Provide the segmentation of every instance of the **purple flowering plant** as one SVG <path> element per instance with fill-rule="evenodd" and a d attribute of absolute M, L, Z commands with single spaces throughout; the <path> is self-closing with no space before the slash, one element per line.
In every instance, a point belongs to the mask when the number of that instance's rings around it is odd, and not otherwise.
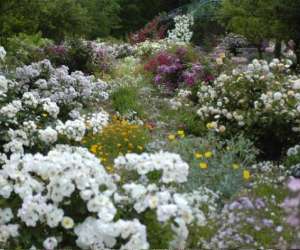
<path fill-rule="evenodd" d="M 207 241 L 207 245 L 213 249 L 217 248 L 224 249 L 249 247 L 249 249 L 287 249 L 290 245 L 293 231 L 282 215 L 284 214 L 284 210 L 282 208 L 282 202 L 286 193 L 285 188 L 272 186 L 269 184 L 260 184 L 249 191 L 234 199 L 223 207 L 218 220 L 215 234 Z"/>
<path fill-rule="evenodd" d="M 181 87 L 194 87 L 199 82 L 203 81 L 208 82 L 214 79 L 213 75 L 209 72 L 205 66 L 200 62 L 198 58 L 194 56 L 190 56 L 191 53 L 188 48 L 184 47 L 179 47 L 170 51 L 162 51 L 153 56 L 146 64 L 144 67 L 145 71 L 150 72 L 153 77 L 153 81 L 157 86 L 161 86 L 165 87 L 169 90 L 175 90 Z"/>

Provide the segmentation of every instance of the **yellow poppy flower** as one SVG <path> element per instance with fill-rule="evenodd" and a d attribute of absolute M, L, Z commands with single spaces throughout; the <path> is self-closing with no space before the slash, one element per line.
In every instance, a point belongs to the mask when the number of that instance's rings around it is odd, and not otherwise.
<path fill-rule="evenodd" d="M 235 164 L 237 163 L 233 164 L 232 163 L 232 168 L 235 170 L 239 169 L 240 165 L 239 167 L 239 164 Z"/>
<path fill-rule="evenodd" d="M 251 175 L 249 171 L 248 170 L 244 170 L 243 173 L 243 177 L 245 180 L 249 180 L 251 177 Z"/>
<path fill-rule="evenodd" d="M 182 138 L 185 137 L 185 132 L 183 130 L 179 130 L 178 132 L 177 130 L 177 134 Z"/>
<path fill-rule="evenodd" d="M 172 141 L 176 139 L 176 136 L 172 134 L 171 133 L 168 137 L 169 140 Z"/>
<path fill-rule="evenodd" d="M 200 168 L 203 169 L 207 169 L 208 168 L 208 164 L 205 162 L 201 162 L 199 165 Z"/>
<path fill-rule="evenodd" d="M 213 128 L 212 123 L 207 123 L 206 126 L 208 129 L 212 129 Z"/>
<path fill-rule="evenodd" d="M 196 159 L 201 159 L 203 156 L 201 153 L 197 152 L 194 154 L 194 155 Z"/>
<path fill-rule="evenodd" d="M 90 149 L 91 152 L 95 154 L 97 151 L 98 145 L 94 144 L 96 145 L 92 145 Z"/>
<path fill-rule="evenodd" d="M 204 156 L 207 158 L 211 158 L 213 155 L 214 154 L 210 151 L 206 151 L 208 152 L 205 152 Z"/>

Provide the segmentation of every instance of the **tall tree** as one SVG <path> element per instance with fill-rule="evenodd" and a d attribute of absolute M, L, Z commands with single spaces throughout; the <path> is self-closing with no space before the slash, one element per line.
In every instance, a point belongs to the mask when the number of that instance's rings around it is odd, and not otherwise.
<path fill-rule="evenodd" d="M 18 33 L 34 34 L 40 30 L 44 36 L 57 40 L 62 40 L 67 34 L 82 34 L 86 33 L 89 27 L 89 16 L 87 11 L 75 0 L 53 0 L 49 1 L 41 0 L 0 0 L 0 35 L 2 39 L 12 36 Z"/>
<path fill-rule="evenodd" d="M 120 20 L 121 20 L 119 28 L 114 31 L 115 35 L 123 36 L 131 32 L 133 32 L 141 28 L 148 22 L 160 13 L 167 12 L 171 11 L 183 5 L 191 2 L 191 0 L 142 0 L 144 1 L 138 0 L 120 0 L 120 4 L 121 8 L 120 13 Z"/>
<path fill-rule="evenodd" d="M 36 31 L 38 24 L 38 14 L 40 7 L 40 0 L 1 0 L 0 3 L 0 37 L 2 42 L 8 37 L 16 33 L 22 32 L 33 33 Z"/>
<path fill-rule="evenodd" d="M 225 24 L 227 29 L 234 32 L 244 35 L 246 37 L 260 49 L 260 43 L 265 39 L 277 38 L 278 40 L 287 39 L 288 35 L 286 31 L 288 30 L 287 26 L 278 16 L 278 11 L 280 11 L 282 0 L 223 0 L 221 6 L 219 14 L 220 14 L 220 20 Z"/>
<path fill-rule="evenodd" d="M 87 34 L 90 30 L 91 24 L 91 19 L 87 9 L 83 8 L 77 1 L 71 0 L 52 0 L 46 2 L 40 9 L 39 23 L 38 30 L 41 31 L 44 36 L 59 41 L 63 40 L 66 36 L 71 35 L 83 35 Z"/>
<path fill-rule="evenodd" d="M 121 8 L 120 3 L 119 5 L 120 0 L 79 0 L 81 6 L 87 10 L 90 18 L 90 29 L 88 33 L 89 38 L 93 39 L 97 38 L 111 35 L 112 30 L 118 27 L 120 21 L 119 14 Z"/>

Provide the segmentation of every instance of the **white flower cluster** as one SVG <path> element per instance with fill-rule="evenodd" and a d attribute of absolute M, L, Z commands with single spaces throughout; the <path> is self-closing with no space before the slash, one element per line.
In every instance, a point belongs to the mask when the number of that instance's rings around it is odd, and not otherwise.
<path fill-rule="evenodd" d="M 96 40 L 98 41 L 90 41 L 85 43 L 90 46 L 91 46 L 92 50 L 95 55 L 95 57 L 100 53 L 105 53 L 110 55 L 114 58 L 119 58 L 128 56 L 132 55 L 134 51 L 134 47 L 127 43 L 119 43 L 121 44 L 113 43 L 115 44 L 111 43 L 104 42 L 100 40 Z"/>
<path fill-rule="evenodd" d="M 128 242 L 122 245 L 120 249 L 128 250 L 133 249 L 139 249 L 143 250 L 149 248 L 149 244 L 147 241 L 146 227 L 139 222 L 139 221 L 135 219 L 131 221 L 119 220 L 116 222 L 104 222 L 98 219 L 98 220 L 92 217 L 88 217 L 84 222 L 76 227 L 74 231 L 78 238 L 76 244 L 82 249 L 110 249 L 114 247 L 116 243 L 116 238 L 120 237 L 124 240 L 129 238 Z"/>
<path fill-rule="evenodd" d="M 94 76 L 85 76 L 82 72 L 78 71 L 69 74 L 68 67 L 64 66 L 55 69 L 48 60 L 43 60 L 43 61 L 31 64 L 31 65 L 20 67 L 16 69 L 16 74 L 18 86 L 20 92 L 29 91 L 37 92 L 41 98 L 48 98 L 59 105 L 61 104 L 68 105 L 81 103 L 80 105 L 89 101 L 95 100 L 96 101 L 105 100 L 109 97 L 106 91 L 107 87 L 107 84 L 101 80 L 95 81 Z"/>
<path fill-rule="evenodd" d="M 94 113 L 87 115 L 82 116 L 81 118 L 80 114 L 77 119 L 73 120 L 69 120 L 64 123 L 62 121 L 58 120 L 56 128 L 55 128 L 59 134 L 66 136 L 69 140 L 73 140 L 78 142 L 82 140 L 88 130 L 90 130 L 95 134 L 101 132 L 104 126 L 105 127 L 108 123 L 109 119 L 109 115 L 108 113 L 104 111 L 99 111 L 101 112 Z"/>
<path fill-rule="evenodd" d="M 1 75 L 0 76 L 0 97 L 3 96 L 5 96 L 6 91 L 7 93 L 8 87 L 8 81 L 5 76 Z"/>
<path fill-rule="evenodd" d="M 120 196 L 119 194 L 115 194 L 115 201 L 122 204 L 126 202 L 132 205 L 136 212 L 140 214 L 146 211 L 147 209 L 156 210 L 157 220 L 161 223 L 173 222 L 172 226 L 172 230 L 175 236 L 174 240 L 170 243 L 170 247 L 177 247 L 184 248 L 186 245 L 186 241 L 189 235 L 188 226 L 195 222 L 199 226 L 205 226 L 208 218 L 212 218 L 216 215 L 218 195 L 211 191 L 205 188 L 200 189 L 190 193 L 185 193 L 183 194 L 177 193 L 173 190 L 163 187 L 159 187 L 155 184 L 146 185 L 135 183 L 123 184 L 124 194 Z"/>
<path fill-rule="evenodd" d="M 11 208 L 0 208 L 0 244 L 7 242 L 10 237 L 14 238 L 19 236 L 19 231 L 18 233 L 19 225 L 15 224 L 9 224 L 14 217 Z"/>
<path fill-rule="evenodd" d="M 48 98 L 47 98 L 43 100 L 43 110 L 48 113 L 51 117 L 56 118 L 57 118 L 58 115 L 60 110 L 58 106 L 55 102 L 53 102 Z"/>
<path fill-rule="evenodd" d="M 186 182 L 188 174 L 189 168 L 188 164 L 182 160 L 180 156 L 176 154 L 165 152 L 158 152 L 160 153 L 150 154 L 144 153 L 140 155 L 134 154 L 128 154 L 125 156 L 121 156 L 115 159 L 115 167 L 118 169 L 126 169 L 130 171 L 137 171 L 138 175 L 145 176 L 149 173 L 155 171 L 162 171 L 161 182 L 166 184 L 171 182 L 180 183 Z"/>
<path fill-rule="evenodd" d="M 123 189 L 125 190 L 126 198 L 119 196 L 115 196 L 115 201 L 120 202 L 130 199 L 130 202 L 134 202 L 134 209 L 139 213 L 143 213 L 147 208 L 156 209 L 157 217 L 160 222 L 165 222 L 169 220 L 173 217 L 182 219 L 185 224 L 190 224 L 195 220 L 197 224 L 202 226 L 206 224 L 206 216 L 203 211 L 205 205 L 207 208 L 209 217 L 213 217 L 217 211 L 216 206 L 216 202 L 219 198 L 217 194 L 206 188 L 200 188 L 190 193 L 179 194 L 170 189 L 161 188 L 154 184 L 150 184 L 147 186 L 135 183 L 131 183 L 123 185 Z"/>
<path fill-rule="evenodd" d="M 207 224 L 207 219 L 214 217 L 217 210 L 217 201 L 220 197 L 213 192 L 205 188 L 201 188 L 191 193 L 177 193 L 175 189 L 166 187 L 166 184 L 170 184 L 175 183 L 179 184 L 187 181 L 188 165 L 182 161 L 178 155 L 161 152 L 154 154 L 143 154 L 141 155 L 129 154 L 124 157 L 120 157 L 115 160 L 115 167 L 121 171 L 136 171 L 140 177 L 138 181 L 128 182 L 122 186 L 123 194 L 117 193 L 114 197 L 116 203 L 132 205 L 136 212 L 140 214 L 149 209 L 156 211 L 157 220 L 161 223 L 172 223 L 172 231 L 175 237 L 168 245 L 172 248 L 185 248 L 187 239 L 189 235 L 189 225 L 195 223 L 199 226 L 203 226 Z M 154 182 L 146 177 L 156 171 L 162 171 L 160 180 Z"/>
<path fill-rule="evenodd" d="M 99 112 L 90 114 L 92 115 L 86 116 L 84 117 L 86 126 L 89 130 L 90 128 L 94 134 L 101 132 L 103 128 L 104 127 L 108 125 L 109 118 L 109 114 L 107 112 L 103 111 Z"/>
<path fill-rule="evenodd" d="M 30 147 L 35 145 L 40 141 L 49 146 L 57 142 L 59 135 L 64 135 L 67 139 L 79 142 L 85 136 L 86 132 L 91 131 L 94 133 L 100 132 L 104 126 L 108 125 L 109 116 L 107 112 L 103 111 L 82 116 L 79 114 L 75 120 L 68 120 L 64 122 L 59 119 L 57 119 L 60 113 L 60 109 L 55 102 L 51 102 L 49 98 L 41 99 L 37 96 L 32 95 L 31 92 L 26 92 L 21 100 L 15 100 L 7 104 L 0 109 L 0 115 L 2 127 L 1 130 L 7 143 L 2 145 L 5 152 L 19 153 L 23 155 L 24 147 Z M 45 120 L 41 126 L 41 119 Z M 39 117 L 37 110 L 41 112 Z M 15 129 L 11 129 L 11 125 L 15 127 Z M 31 113 L 35 114 L 34 116 L 30 115 Z"/>
<path fill-rule="evenodd" d="M 88 152 L 88 150 L 81 148 L 72 148 L 68 146 L 58 146 L 46 156 L 26 154 L 22 159 L 14 155 L 3 167 L 0 171 L 0 197 L 7 199 L 13 196 L 13 193 L 17 195 L 23 200 L 18 210 L 18 218 L 28 227 L 35 227 L 40 223 L 44 223 L 51 228 L 57 228 L 61 223 L 64 228 L 69 229 L 74 226 L 74 219 L 65 216 L 65 211 L 58 206 L 62 205 L 66 205 L 66 201 L 72 202 L 71 196 L 75 193 L 84 201 L 89 212 L 98 214 L 98 223 L 104 223 L 103 227 L 102 235 L 96 235 L 105 241 L 106 228 L 113 219 L 116 213 L 116 209 L 110 199 L 111 195 L 116 191 L 116 186 L 111 176 L 107 174 L 97 158 Z M 8 223 L 13 216 L 10 209 L 6 210 L 0 210 L 0 226 L 5 223 Z M 75 231 L 79 238 L 78 241 L 87 234 L 85 230 L 81 231 L 82 225 L 75 227 Z M 7 230 L 0 232 L 6 234 L 10 233 L 9 229 L 3 228 Z M 137 237 L 138 230 L 135 230 L 133 237 Z M 82 244 L 89 244 L 89 241 L 84 240 Z M 88 226 L 92 229 L 92 224 Z"/>
<path fill-rule="evenodd" d="M 60 134 L 66 136 L 69 140 L 73 140 L 78 142 L 81 141 L 84 136 L 86 132 L 86 128 L 84 119 L 80 118 L 80 119 L 73 120 L 69 120 L 64 123 L 60 121 L 56 127 L 56 129 L 59 133 Z"/>
<path fill-rule="evenodd" d="M 299 154 L 300 150 L 300 145 L 296 145 L 293 147 L 289 148 L 287 152 L 287 156 L 294 156 Z"/>
<path fill-rule="evenodd" d="M 43 245 L 43 247 L 47 250 L 52 250 L 56 248 L 58 244 L 57 239 L 54 237 L 48 237 L 48 238 L 44 240 Z M 33 248 L 33 250 L 36 250 L 36 248 Z"/>
<path fill-rule="evenodd" d="M 42 225 L 54 229 L 61 226 L 65 230 L 73 230 L 77 237 L 76 244 L 80 249 L 94 249 L 113 248 L 120 238 L 123 244 L 119 249 L 149 249 L 146 226 L 141 224 L 137 219 L 129 220 L 118 219 L 114 221 L 118 209 L 122 209 L 124 201 L 132 205 L 140 215 L 147 209 L 156 209 L 157 219 L 161 224 L 170 220 L 174 221 L 172 228 L 175 237 L 169 246 L 179 246 L 184 247 L 188 234 L 188 225 L 196 221 L 198 225 L 205 225 L 207 215 L 202 211 L 208 211 L 208 216 L 212 216 L 216 209 L 215 201 L 218 196 L 213 196 L 211 191 L 202 189 L 189 194 L 180 194 L 171 189 L 160 187 L 155 184 L 144 185 L 132 182 L 123 184 L 119 190 L 112 175 L 108 175 L 96 157 L 83 148 L 75 148 L 60 145 L 51 151 L 47 156 L 26 154 L 22 157 L 14 155 L 4 165 L 0 172 L 0 196 L 5 199 L 10 199 L 17 195 L 21 200 L 21 204 L 17 209 L 17 217 L 22 224 L 17 225 L 5 226 L 13 217 L 11 208 L 0 210 L 0 227 L 3 229 L 0 234 L 6 241 L 11 237 L 19 237 L 17 228 L 22 225 L 28 227 L 36 227 Z M 160 153 L 153 156 L 151 160 L 146 161 L 150 168 L 146 171 L 138 172 L 143 176 L 147 171 L 159 169 L 163 171 L 163 182 L 168 183 L 172 182 L 181 183 L 186 179 L 187 164 L 183 163 L 179 156 L 167 153 Z M 83 222 L 79 222 L 77 218 L 71 218 L 63 208 L 74 206 L 72 197 L 76 194 L 85 204 L 87 212 Z M 58 239 L 54 236 L 46 238 L 43 244 L 45 249 L 55 249 L 58 245 Z M 136 160 L 137 167 L 140 171 L 141 162 Z M 153 169 L 151 164 L 156 165 Z M 168 176 L 173 172 L 173 176 Z M 176 173 L 180 173 L 181 177 Z"/>
<path fill-rule="evenodd" d="M 22 102 L 19 100 L 15 100 L 5 105 L 0 108 L 0 115 L 6 118 L 11 119 L 14 121 L 16 120 L 15 118 L 18 112 L 22 110 Z"/>
<path fill-rule="evenodd" d="M 122 63 L 118 64 L 118 70 L 116 75 L 113 79 L 109 81 L 109 86 L 111 87 L 110 92 L 114 92 L 124 87 L 137 87 L 144 79 L 142 75 L 142 74 L 137 71 L 137 68 L 141 63 L 140 59 L 132 56 L 128 56 L 122 60 Z"/>
<path fill-rule="evenodd" d="M 6 51 L 5 51 L 4 47 L 0 46 L 0 61 L 3 61 L 6 55 Z"/>
<path fill-rule="evenodd" d="M 174 42 L 176 43 L 180 42 L 184 43 L 188 43 L 191 41 L 193 34 L 193 33 L 191 30 L 191 29 L 194 24 L 194 19 L 192 15 L 179 15 L 174 18 L 175 26 L 176 27 L 172 30 L 168 32 L 168 36 L 167 40 L 170 42 Z"/>
<path fill-rule="evenodd" d="M 200 107 L 197 112 L 200 117 L 207 122 L 208 128 L 221 132 L 225 131 L 226 124 L 230 123 L 234 123 L 240 127 L 244 127 L 247 121 L 253 121 L 259 119 L 263 120 L 269 116 L 285 116 L 287 120 L 292 121 L 295 125 L 295 120 L 300 114 L 300 81 L 299 76 L 286 74 L 292 64 L 290 60 L 281 61 L 275 59 L 269 64 L 265 61 L 254 60 L 244 71 L 233 70 L 232 75 L 221 74 L 214 82 L 212 86 L 207 85 L 203 85 L 198 92 Z M 292 129 L 297 130 L 298 126 Z"/>
<path fill-rule="evenodd" d="M 52 144 L 56 142 L 58 137 L 58 135 L 57 131 L 50 127 L 47 127 L 47 128 L 43 130 L 39 130 L 39 139 L 45 143 L 48 144 Z"/>
<path fill-rule="evenodd" d="M 285 182 L 287 178 L 287 177 L 291 175 L 291 171 L 286 169 L 286 166 L 269 161 L 263 161 L 251 166 L 252 171 L 254 174 L 252 175 L 256 177 L 252 179 L 254 179 L 252 182 L 253 187 L 258 187 L 265 184 L 280 188 Z M 276 176 L 276 178 L 273 177 Z"/>
<path fill-rule="evenodd" d="M 180 107 L 185 106 L 187 107 L 190 106 L 190 102 L 189 97 L 191 96 L 192 92 L 189 90 L 180 89 L 176 97 L 169 99 L 168 100 L 169 104 L 171 109 L 176 110 L 178 110 Z"/>
<path fill-rule="evenodd" d="M 147 40 L 145 42 L 139 43 L 135 45 L 136 54 L 139 56 L 143 57 L 144 56 L 149 56 L 163 50 L 166 50 L 168 47 L 169 46 L 168 41 L 164 40 L 153 41 Z"/>
<path fill-rule="evenodd" d="M 58 69 L 54 69 L 49 61 L 46 60 L 16 69 L 17 81 L 8 80 L 5 76 L 0 75 L 0 98 L 1 102 L 0 109 L 0 131 L 4 142 L 1 146 L 0 152 L 24 154 L 25 148 L 29 148 L 42 141 L 48 148 L 59 140 L 59 135 L 63 135 L 70 140 L 80 141 L 84 136 L 87 131 L 99 132 L 103 127 L 107 125 L 109 117 L 107 113 L 102 110 L 97 113 L 81 116 L 79 112 L 84 104 L 88 104 L 95 100 L 103 100 L 108 98 L 108 94 L 105 90 L 108 84 L 100 81 L 94 82 L 92 77 L 86 77 L 80 72 L 75 72 L 69 75 L 66 67 L 62 67 Z M 73 119 L 68 121 L 68 114 Z"/>

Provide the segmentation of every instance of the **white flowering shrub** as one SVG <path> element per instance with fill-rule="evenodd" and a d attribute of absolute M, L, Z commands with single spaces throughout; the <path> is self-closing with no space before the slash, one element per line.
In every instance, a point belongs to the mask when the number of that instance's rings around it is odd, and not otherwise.
<path fill-rule="evenodd" d="M 173 42 L 177 43 L 180 42 L 184 43 L 188 43 L 191 41 L 193 34 L 193 33 L 191 30 L 191 29 L 194 24 L 194 19 L 192 15 L 179 15 L 174 18 L 175 26 L 176 27 L 172 30 L 168 32 L 168 36 L 167 39 L 169 42 Z"/>
<path fill-rule="evenodd" d="M 192 91 L 184 89 L 180 89 L 175 97 L 168 100 L 168 103 L 171 109 L 174 110 L 178 110 L 182 107 L 187 107 L 191 106 L 191 102 L 190 98 L 192 95 Z"/>
<path fill-rule="evenodd" d="M 67 66 L 63 66 L 59 68 L 54 68 L 48 60 L 43 60 L 43 61 L 31 64 L 31 65 L 20 67 L 16 69 L 16 82 L 15 82 L 17 90 L 22 93 L 26 91 L 37 92 L 41 98 L 50 98 L 50 100 L 60 105 L 65 105 L 70 107 L 75 106 L 75 107 L 85 105 L 87 102 L 105 100 L 109 97 L 106 91 L 107 84 L 100 80 L 95 81 L 94 76 L 85 76 L 82 72 L 78 71 L 69 74 Z"/>
<path fill-rule="evenodd" d="M 97 39 L 99 40 L 86 42 L 88 44 L 87 45 L 91 46 L 95 59 L 97 56 L 97 54 L 101 53 L 99 54 L 106 52 L 104 53 L 109 54 L 115 58 L 121 58 L 125 57 L 130 56 L 134 53 L 134 47 L 128 43 L 110 43 Z"/>
<path fill-rule="evenodd" d="M 300 145 L 296 145 L 288 149 L 284 163 L 285 168 L 288 173 L 293 175 L 294 177 L 299 178 L 300 176 Z"/>
<path fill-rule="evenodd" d="M 82 249 L 102 249 L 106 248 L 129 249 L 147 249 L 161 245 L 185 248 L 188 239 L 190 226 L 202 226 L 206 225 L 208 218 L 213 218 L 217 210 L 218 195 L 205 188 L 188 193 L 176 193 L 176 185 L 186 181 L 188 173 L 188 166 L 178 155 L 162 152 L 150 155 L 146 154 L 140 155 L 130 154 L 115 160 L 116 168 L 120 170 L 121 176 L 108 174 L 98 159 L 86 149 L 64 145 L 59 145 L 44 156 L 39 154 L 12 155 L 5 163 L 0 171 L 0 201 L 3 206 L 0 211 L 0 244 L 11 247 L 19 246 L 27 249 L 33 245 L 38 248 L 53 249 L 57 247 L 78 247 Z M 130 173 L 135 172 L 135 176 Z"/>
<path fill-rule="evenodd" d="M 141 73 L 137 70 L 139 65 L 141 64 L 141 60 L 138 58 L 131 56 L 129 56 L 119 61 L 119 65 L 115 68 L 114 73 L 114 77 L 113 79 L 109 81 L 110 91 L 113 93 L 117 91 L 121 88 L 128 87 L 135 87 L 139 86 L 140 83 L 144 81 L 144 79 Z"/>
<path fill-rule="evenodd" d="M 145 153 L 141 155 L 131 154 L 115 159 L 115 167 L 120 174 L 125 183 L 122 187 L 122 192 L 115 197 L 116 201 L 126 207 L 133 206 L 133 211 L 130 209 L 130 213 L 136 212 L 141 221 L 145 220 L 144 216 L 151 219 L 147 227 L 149 235 L 150 247 L 165 247 L 184 248 L 188 246 L 189 238 L 189 230 L 194 226 L 199 227 L 206 226 L 208 218 L 212 218 L 217 211 L 217 202 L 220 196 L 206 188 L 199 188 L 190 193 L 177 193 L 178 184 L 184 184 L 187 180 L 189 170 L 189 166 L 176 154 L 164 152 L 149 154 Z M 157 219 L 160 224 L 157 224 Z M 126 214 L 128 212 L 122 211 Z"/>
<path fill-rule="evenodd" d="M 7 79 L 4 75 L 0 75 L 0 130 L 1 140 L 0 152 L 11 153 L 18 153 L 22 154 L 28 150 L 39 152 L 43 152 L 49 150 L 52 144 L 59 142 L 63 143 L 71 141 L 79 142 L 88 131 L 99 132 L 108 122 L 109 114 L 102 110 L 90 115 L 89 114 L 81 116 L 80 111 L 84 106 L 88 106 L 93 102 L 99 102 L 108 98 L 108 94 L 106 91 L 106 83 L 100 81 L 95 82 L 92 76 L 85 76 L 80 72 L 76 72 L 69 74 L 66 67 L 62 67 L 58 69 L 52 68 L 50 61 L 45 60 L 28 66 L 21 67 L 16 69 L 16 80 Z"/>
<path fill-rule="evenodd" d="M 5 243 L 11 237 L 21 236 L 18 240 L 18 244 L 22 245 L 26 248 L 30 248 L 30 244 L 38 243 L 33 238 L 37 236 L 33 230 L 31 236 L 29 228 L 40 228 L 38 237 L 48 238 L 48 230 L 56 228 L 58 234 L 65 228 L 67 235 L 69 230 L 74 228 L 77 221 L 85 211 L 80 209 L 86 209 L 92 213 L 96 213 L 108 223 L 112 220 L 116 212 L 110 198 L 116 188 L 111 177 L 107 174 L 102 166 L 97 159 L 86 150 L 81 148 L 71 148 L 67 146 L 60 146 L 51 151 L 47 156 L 26 154 L 23 158 L 16 156 L 11 158 L 3 167 L 0 171 L 0 193 L 1 201 L 4 199 L 16 201 L 18 205 L 12 209 L 17 213 L 4 223 L 0 223 L 5 225 L 12 219 L 15 221 L 19 220 L 17 226 L 18 230 L 12 235 L 6 231 L 0 231 L 0 239 Z M 81 241 L 84 232 L 80 233 L 80 228 L 85 226 L 78 223 L 75 231 L 78 236 L 78 245 L 88 244 L 92 245 L 101 242 L 100 238 L 96 239 L 86 239 Z M 80 208 L 80 200 L 84 202 L 85 208 Z M 12 206 L 13 202 L 7 202 L 6 206 Z M 29 239 L 23 238 L 21 234 L 26 234 Z M 46 240 L 45 245 L 51 245 Z M 75 202 L 77 209 L 74 209 L 74 202 Z M 52 248 L 48 247 L 45 249 L 54 249 Z"/>
<path fill-rule="evenodd" d="M 4 47 L 0 46 L 0 61 L 3 61 L 6 55 L 6 51 L 5 51 Z"/>
<path fill-rule="evenodd" d="M 146 40 L 145 42 L 139 43 L 135 45 L 135 53 L 137 56 L 144 57 L 148 57 L 160 51 L 165 50 L 169 47 L 168 41 L 167 40 L 163 40 L 153 41 Z"/>
<path fill-rule="evenodd" d="M 222 74 L 214 81 L 212 85 L 203 85 L 200 89 L 198 93 L 199 108 L 197 113 L 203 122 L 202 126 L 219 133 L 223 133 L 232 135 L 242 131 L 256 141 L 256 145 L 261 149 L 270 157 L 278 157 L 288 145 L 293 144 L 293 140 L 299 139 L 300 97 L 300 77 L 289 73 L 289 68 L 292 64 L 291 61 L 281 61 L 275 59 L 269 64 L 265 61 L 254 60 L 245 71 L 239 72 L 235 70 L 230 75 Z"/>

